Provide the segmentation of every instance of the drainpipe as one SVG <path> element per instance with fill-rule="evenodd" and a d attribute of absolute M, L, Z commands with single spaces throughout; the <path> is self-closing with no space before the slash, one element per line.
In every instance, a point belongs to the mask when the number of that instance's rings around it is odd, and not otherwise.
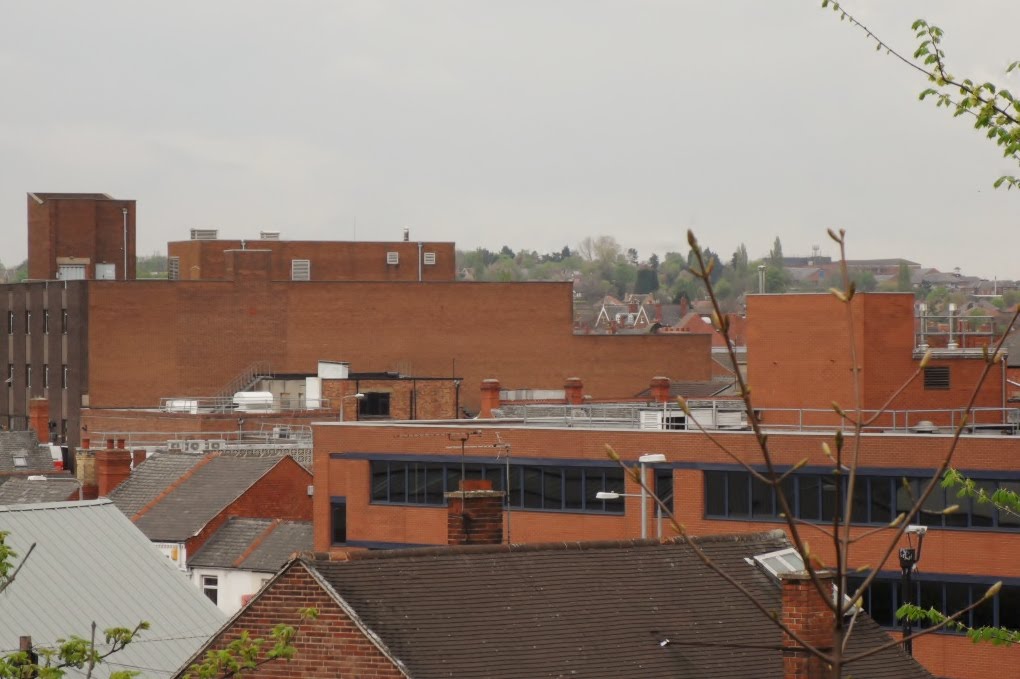
<path fill-rule="evenodd" d="M 418 242 L 418 282 L 422 282 L 423 274 L 423 242 Z"/>
<path fill-rule="evenodd" d="M 128 253 L 127 249 L 128 245 L 128 211 L 127 207 L 122 207 L 123 225 L 123 264 L 124 268 L 123 277 L 124 281 L 128 279 Z"/>

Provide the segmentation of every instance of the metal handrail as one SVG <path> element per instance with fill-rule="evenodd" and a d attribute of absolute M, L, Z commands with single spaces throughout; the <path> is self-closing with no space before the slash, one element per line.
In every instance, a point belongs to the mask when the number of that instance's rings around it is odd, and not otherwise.
<path fill-rule="evenodd" d="M 164 412 L 172 412 L 192 414 L 207 413 L 240 413 L 260 414 L 270 412 L 325 410 L 331 409 L 331 402 L 329 398 L 284 397 L 274 396 L 271 401 L 240 403 L 235 402 L 233 395 L 226 397 L 221 396 L 211 397 L 185 396 L 165 397 L 160 399 L 159 409 Z"/>
<path fill-rule="evenodd" d="M 570 405 L 554 404 L 505 404 L 492 412 L 496 418 L 518 420 L 525 424 L 546 426 L 642 428 L 641 412 L 662 412 L 661 429 L 698 430 L 697 425 L 687 424 L 683 410 L 672 404 L 619 403 Z M 852 417 L 868 420 L 874 417 L 875 421 L 862 430 L 867 433 L 911 433 L 924 434 L 951 433 L 963 420 L 964 408 L 955 409 L 899 410 L 848 412 Z M 854 428 L 831 409 L 791 408 L 764 408 L 755 410 L 764 430 L 785 432 L 850 431 Z M 749 429 L 741 401 L 725 399 L 687 401 L 695 417 L 705 428 L 722 430 Z M 965 429 L 965 433 L 992 432 L 1020 435 L 1020 408 L 979 407 L 971 410 Z M 742 413 L 740 423 L 736 424 L 732 417 L 720 419 L 719 414 L 728 413 Z M 706 414 L 700 418 L 698 410 Z"/>
<path fill-rule="evenodd" d="M 273 375 L 271 366 L 268 361 L 260 360 L 250 364 L 239 374 L 230 381 L 213 396 L 213 398 L 228 398 L 233 396 L 237 392 L 246 390 L 259 379 L 271 378 Z"/>
<path fill-rule="evenodd" d="M 142 432 L 134 431 L 91 431 L 89 436 L 94 448 L 106 445 L 107 441 L 124 441 L 124 447 L 128 449 L 140 447 L 162 447 L 172 440 L 221 440 L 227 442 L 227 449 L 254 446 L 286 446 L 311 447 L 312 439 L 312 430 L 309 425 L 289 424 L 278 424 L 263 422 L 258 430 L 206 431 L 169 431 L 165 432 L 151 431 Z"/>

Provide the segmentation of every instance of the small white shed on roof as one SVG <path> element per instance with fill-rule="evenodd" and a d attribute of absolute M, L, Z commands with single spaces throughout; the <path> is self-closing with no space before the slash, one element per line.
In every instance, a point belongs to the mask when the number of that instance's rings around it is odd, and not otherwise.
<path fill-rule="evenodd" d="M 0 506 L 0 529 L 9 533 L 5 541 L 20 555 L 25 555 L 34 542 L 36 546 L 15 580 L 0 596 L 0 649 L 17 649 L 20 636 L 31 635 L 34 646 L 48 645 L 74 634 L 88 639 L 93 620 L 99 630 L 116 626 L 133 627 L 144 619 L 152 626 L 134 643 L 108 658 L 92 675 L 104 678 L 114 671 L 139 670 L 145 676 L 168 676 L 181 666 L 224 622 L 227 617 L 188 581 L 187 577 L 172 565 L 111 501 L 103 499 L 90 501 Z M 72 670 L 67 676 L 85 676 Z"/>

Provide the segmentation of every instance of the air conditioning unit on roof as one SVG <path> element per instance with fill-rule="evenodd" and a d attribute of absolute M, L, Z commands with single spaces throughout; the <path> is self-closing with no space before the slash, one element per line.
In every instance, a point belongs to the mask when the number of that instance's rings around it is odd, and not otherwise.
<path fill-rule="evenodd" d="M 226 445 L 226 440 L 219 439 L 221 440 L 207 440 L 205 450 L 210 451 L 223 451 Z"/>
<path fill-rule="evenodd" d="M 192 452 L 197 453 L 203 451 L 205 447 L 205 440 L 190 440 L 185 442 L 186 446 L 186 452 Z"/>
<path fill-rule="evenodd" d="M 168 450 L 173 451 L 181 451 L 186 450 L 186 441 L 180 440 L 169 440 L 167 443 Z"/>

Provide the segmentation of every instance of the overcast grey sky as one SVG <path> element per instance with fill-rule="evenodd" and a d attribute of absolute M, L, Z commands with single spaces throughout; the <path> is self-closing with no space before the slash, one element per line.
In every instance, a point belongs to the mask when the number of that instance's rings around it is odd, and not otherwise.
<path fill-rule="evenodd" d="M 99 191 L 138 201 L 139 254 L 160 251 L 195 227 L 218 228 L 224 237 L 252 237 L 261 229 L 278 229 L 289 239 L 398 239 L 406 225 L 415 239 L 456 241 L 459 247 L 559 249 L 590 235 L 611 235 L 641 255 L 686 249 L 685 230 L 693 227 L 704 244 L 727 256 L 743 241 L 752 256 L 765 254 L 778 234 L 788 255 L 810 253 L 813 244 L 834 255 L 825 228 L 847 228 L 852 257 L 904 256 L 939 269 L 1018 279 L 1020 194 L 991 189 L 996 176 L 1017 170 L 969 124 L 916 99 L 927 83 L 812 0 L 603 1 L 599 0 L 329 1 L 195 0 L 155 3 L 130 0 L 4 2 L 0 25 L 0 260 L 10 265 L 26 257 L 25 193 L 29 191 Z M 920 16 L 942 26 L 953 72 L 1003 81 L 1005 64 L 1019 57 L 1020 2 L 1013 0 L 847 0 L 847 7 L 887 41 L 909 54 L 916 45 L 909 24 Z M 1020 93 L 1020 73 L 1013 72 L 1010 87 Z"/>

